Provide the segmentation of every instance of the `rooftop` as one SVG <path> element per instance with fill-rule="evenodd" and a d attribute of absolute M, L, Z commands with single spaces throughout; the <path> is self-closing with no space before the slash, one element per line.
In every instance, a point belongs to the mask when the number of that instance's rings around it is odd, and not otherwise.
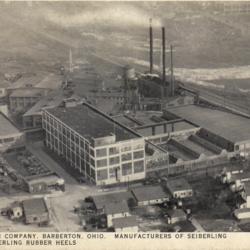
<path fill-rule="evenodd" d="M 178 217 L 182 217 L 186 216 L 185 212 L 181 209 L 175 209 L 167 211 L 167 213 L 171 218 L 176 217 L 174 218 Z"/>
<path fill-rule="evenodd" d="M 122 202 L 111 203 L 107 203 L 104 208 L 105 210 L 105 214 L 109 215 L 110 214 L 129 213 L 127 212 L 129 212 L 129 208 L 126 201 L 120 201 Z"/>
<path fill-rule="evenodd" d="M 15 82 L 10 85 L 9 88 L 10 89 L 16 89 L 25 87 L 29 86 L 30 87 L 35 86 L 45 77 L 42 75 L 32 75 L 34 76 L 30 76 L 26 77 L 24 76 L 19 79 Z"/>
<path fill-rule="evenodd" d="M 10 97 L 39 97 L 43 95 L 44 93 L 44 89 L 38 88 L 28 87 L 23 88 L 16 89 L 11 93 Z"/>
<path fill-rule="evenodd" d="M 96 208 L 97 209 L 99 210 L 104 208 L 105 205 L 111 203 L 115 203 L 119 202 L 126 201 L 131 198 L 132 198 L 132 194 L 130 192 L 126 192 L 126 191 L 124 192 L 120 192 L 108 194 L 93 196 L 93 198 Z"/>
<path fill-rule="evenodd" d="M 62 85 L 62 80 L 63 80 L 61 75 L 56 75 L 52 73 L 48 75 L 37 84 L 36 87 L 40 88 L 53 89 L 57 89 L 61 87 Z"/>
<path fill-rule="evenodd" d="M 11 84 L 11 83 L 5 80 L 1 80 L 3 81 L 0 81 L 0 88 L 8 88 Z"/>
<path fill-rule="evenodd" d="M 53 91 L 48 95 L 40 100 L 30 109 L 23 115 L 26 116 L 37 115 L 41 114 L 42 110 L 42 108 L 52 108 L 58 106 L 65 98 L 64 94 L 63 96 L 63 91 L 59 91 Z"/>
<path fill-rule="evenodd" d="M 169 194 L 165 193 L 162 188 L 162 187 L 158 185 L 156 186 L 143 186 L 135 188 L 132 189 L 132 192 L 136 198 L 139 202 L 143 201 L 147 201 L 159 199 L 168 198 L 169 196 Z"/>
<path fill-rule="evenodd" d="M 246 195 L 250 196 L 250 183 L 249 182 L 245 182 L 244 184 L 244 188 Z"/>
<path fill-rule="evenodd" d="M 36 199 L 31 199 L 25 200 L 22 202 L 23 206 L 24 212 L 26 216 L 30 214 L 38 214 L 47 213 L 48 211 L 48 209 L 45 200 L 42 198 L 34 198 Z"/>
<path fill-rule="evenodd" d="M 138 226 L 138 224 L 136 220 L 136 216 L 127 216 L 129 217 L 120 218 L 116 218 L 112 220 L 113 222 L 114 229 L 115 228 L 122 228 L 131 227 Z"/>
<path fill-rule="evenodd" d="M 194 105 L 187 105 L 189 106 L 184 106 L 167 109 L 171 112 L 204 128 L 212 132 L 229 140 L 234 143 L 250 139 L 250 128 L 249 124 L 250 120 L 242 116 L 214 109 L 202 107 Z"/>
<path fill-rule="evenodd" d="M 11 135 L 18 134 L 20 134 L 20 132 L 12 123 L 7 117 L 0 112 L 0 137 L 7 137 Z"/>
<path fill-rule="evenodd" d="M 192 190 L 192 188 L 189 183 L 188 183 L 186 179 L 182 178 L 176 178 L 174 179 L 169 179 L 167 182 L 167 186 L 171 193 L 178 191 L 187 190 Z"/>
<path fill-rule="evenodd" d="M 250 172 L 242 172 L 244 173 L 240 173 L 234 174 L 232 175 L 231 180 L 233 182 L 237 180 L 243 181 L 246 180 L 250 179 Z"/>
<path fill-rule="evenodd" d="M 51 114 L 63 122 L 68 126 L 84 137 L 88 139 L 105 137 L 114 134 L 116 137 L 116 141 L 120 141 L 132 139 L 141 137 L 135 133 L 124 126 L 116 122 L 110 117 L 86 103 L 73 107 L 58 107 L 46 110 Z"/>

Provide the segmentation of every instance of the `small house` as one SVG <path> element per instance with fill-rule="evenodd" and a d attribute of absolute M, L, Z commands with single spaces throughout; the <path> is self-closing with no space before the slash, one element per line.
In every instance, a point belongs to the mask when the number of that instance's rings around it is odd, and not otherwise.
<path fill-rule="evenodd" d="M 245 219 L 249 219 L 250 217 L 250 208 L 244 208 L 240 209 L 235 209 L 233 214 L 234 214 L 235 217 L 239 220 Z"/>
<path fill-rule="evenodd" d="M 130 216 L 129 209 L 127 202 L 123 201 L 122 202 L 112 203 L 107 203 L 104 208 L 104 213 L 106 214 L 107 218 L 107 226 L 110 227 L 113 225 L 113 219 L 117 218 L 121 218 Z"/>
<path fill-rule="evenodd" d="M 167 216 L 168 224 L 173 224 L 181 221 L 185 221 L 187 218 L 187 216 L 185 212 L 181 209 L 173 209 L 175 210 L 170 210 L 167 212 Z"/>
<path fill-rule="evenodd" d="M 170 197 L 170 195 L 164 191 L 162 187 L 160 185 L 152 186 L 147 185 L 145 186 L 137 187 L 132 189 L 131 191 L 133 195 L 135 198 L 137 205 L 140 206 L 150 205 L 161 204 L 167 201 L 169 201 Z"/>
<path fill-rule="evenodd" d="M 8 214 L 11 220 L 13 220 L 21 218 L 23 215 L 23 210 L 21 204 L 18 202 L 14 202 L 11 206 L 8 211 Z"/>
<path fill-rule="evenodd" d="M 138 224 L 136 220 L 136 216 L 127 216 L 129 217 L 117 218 L 116 218 L 112 220 L 113 224 L 113 229 L 114 227 L 115 232 L 138 232 Z"/>
<path fill-rule="evenodd" d="M 192 188 L 189 183 L 188 183 L 186 179 L 182 178 L 177 178 L 175 179 L 169 179 L 167 182 L 167 187 L 173 198 L 188 198 L 193 196 L 193 192 Z"/>

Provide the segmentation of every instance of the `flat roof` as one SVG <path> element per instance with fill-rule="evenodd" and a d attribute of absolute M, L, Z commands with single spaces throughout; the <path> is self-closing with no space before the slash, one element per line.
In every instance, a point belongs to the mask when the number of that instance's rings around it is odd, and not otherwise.
<path fill-rule="evenodd" d="M 7 137 L 14 134 L 19 134 L 21 133 L 13 124 L 7 117 L 0 112 L 0 137 Z"/>
<path fill-rule="evenodd" d="M 112 220 L 114 228 L 122 228 L 131 227 L 138 226 L 137 219 L 136 221 L 136 216 L 127 216 L 129 217 L 117 218 L 116 218 Z"/>
<path fill-rule="evenodd" d="M 119 192 L 108 194 L 94 196 L 92 197 L 97 210 L 103 209 L 105 205 L 111 203 L 115 203 L 124 201 L 128 201 L 128 199 L 133 198 L 133 197 L 131 193 L 132 192 L 124 191 L 123 192 Z"/>
<path fill-rule="evenodd" d="M 188 148 L 189 148 L 194 151 L 201 155 L 202 154 L 206 155 L 207 156 L 211 156 L 216 154 L 214 153 L 205 147 L 200 145 L 201 144 L 196 143 L 188 138 L 187 139 L 179 141 L 180 143 Z"/>
<path fill-rule="evenodd" d="M 171 210 L 168 210 L 167 213 L 172 219 L 173 217 L 176 218 L 177 216 L 177 218 L 186 216 L 185 212 L 181 209 L 175 209 Z"/>
<path fill-rule="evenodd" d="M 250 172 L 245 172 L 241 173 L 237 173 L 232 175 L 231 180 L 231 181 L 235 181 L 238 180 L 242 181 L 250 179 Z"/>
<path fill-rule="evenodd" d="M 250 196 L 250 183 L 249 182 L 245 182 L 244 184 L 244 188 L 246 195 Z"/>
<path fill-rule="evenodd" d="M 170 192 L 172 193 L 178 191 L 188 190 L 192 190 L 192 188 L 186 179 L 182 178 L 174 178 L 176 179 L 171 179 L 167 180 L 167 186 Z"/>
<path fill-rule="evenodd" d="M 9 86 L 9 89 L 15 89 L 24 87 L 29 86 L 29 87 L 36 86 L 44 77 L 44 75 L 33 75 L 31 76 L 23 76 Z"/>
<path fill-rule="evenodd" d="M 37 115 L 41 114 L 43 108 L 52 108 L 57 106 L 66 98 L 63 94 L 63 90 L 56 90 L 58 91 L 53 91 L 46 96 L 40 100 L 30 109 L 22 116 L 26 116 Z"/>
<path fill-rule="evenodd" d="M 85 104 L 78 105 L 74 107 L 56 107 L 51 109 L 45 110 L 57 118 L 71 128 L 84 137 L 88 139 L 105 137 L 114 134 L 116 135 L 116 141 L 120 141 L 132 139 L 137 138 L 141 138 L 136 133 L 122 125 L 116 122 L 110 117 L 88 104 L 84 103 Z"/>
<path fill-rule="evenodd" d="M 51 89 L 57 89 L 61 87 L 62 85 L 63 77 L 61 75 L 57 75 L 52 73 L 48 75 L 37 84 L 36 87 Z"/>
<path fill-rule="evenodd" d="M 25 87 L 25 88 L 16 89 L 11 93 L 10 97 L 38 97 L 43 95 L 44 91 L 44 89 L 38 88 L 29 87 Z"/>
<path fill-rule="evenodd" d="M 104 206 L 104 210 L 105 214 L 109 215 L 110 214 L 129 213 L 127 212 L 129 212 L 129 208 L 126 201 L 120 201 L 122 202 L 108 203 Z"/>
<path fill-rule="evenodd" d="M 22 203 L 25 215 L 32 214 L 36 214 L 47 213 L 48 211 L 48 209 L 45 201 L 44 198 L 34 198 L 36 199 L 32 199 L 24 200 Z"/>
<path fill-rule="evenodd" d="M 137 201 L 141 202 L 144 201 L 148 201 L 160 199 L 169 198 L 169 194 L 166 193 L 160 185 L 156 185 L 158 186 L 145 186 L 137 187 L 132 189 L 132 192 L 137 200 Z"/>
<path fill-rule="evenodd" d="M 187 106 L 183 106 L 167 109 L 171 112 L 175 114 L 204 128 L 205 128 L 211 132 L 223 137 L 229 140 L 234 143 L 244 141 L 250 139 L 250 125 L 249 127 L 250 120 L 242 116 L 231 113 L 209 108 L 202 107 L 195 105 L 189 105 Z"/>
<path fill-rule="evenodd" d="M 0 80 L 0 88 L 7 88 L 12 85 L 11 84 L 11 83 L 5 80 Z"/>

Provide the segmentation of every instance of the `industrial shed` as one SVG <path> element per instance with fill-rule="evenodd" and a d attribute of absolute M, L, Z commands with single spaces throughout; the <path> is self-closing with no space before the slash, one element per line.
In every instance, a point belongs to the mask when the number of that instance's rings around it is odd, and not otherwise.
<path fill-rule="evenodd" d="M 26 225 L 27 224 L 39 224 L 39 225 L 48 223 L 49 221 L 49 211 L 46 203 L 44 198 L 36 198 L 34 199 L 24 200 L 22 203 L 24 216 Z"/>

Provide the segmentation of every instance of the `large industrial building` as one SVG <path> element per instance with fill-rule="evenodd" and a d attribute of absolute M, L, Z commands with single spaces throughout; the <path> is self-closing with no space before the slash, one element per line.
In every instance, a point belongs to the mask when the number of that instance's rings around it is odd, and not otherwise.
<path fill-rule="evenodd" d="M 43 115 L 43 126 L 46 136 L 45 142 L 49 149 L 66 159 L 69 164 L 80 172 L 84 176 L 92 182 L 98 185 L 104 185 L 122 182 L 127 182 L 145 178 L 145 140 L 134 131 L 118 123 L 108 116 L 86 103 L 72 107 L 65 107 L 65 106 L 44 110 Z"/>
<path fill-rule="evenodd" d="M 23 138 L 23 133 L 18 130 L 14 125 L 4 114 L 0 112 L 0 152 L 3 151 L 4 151 L 10 147 L 15 145 L 17 143 L 21 142 Z"/>

